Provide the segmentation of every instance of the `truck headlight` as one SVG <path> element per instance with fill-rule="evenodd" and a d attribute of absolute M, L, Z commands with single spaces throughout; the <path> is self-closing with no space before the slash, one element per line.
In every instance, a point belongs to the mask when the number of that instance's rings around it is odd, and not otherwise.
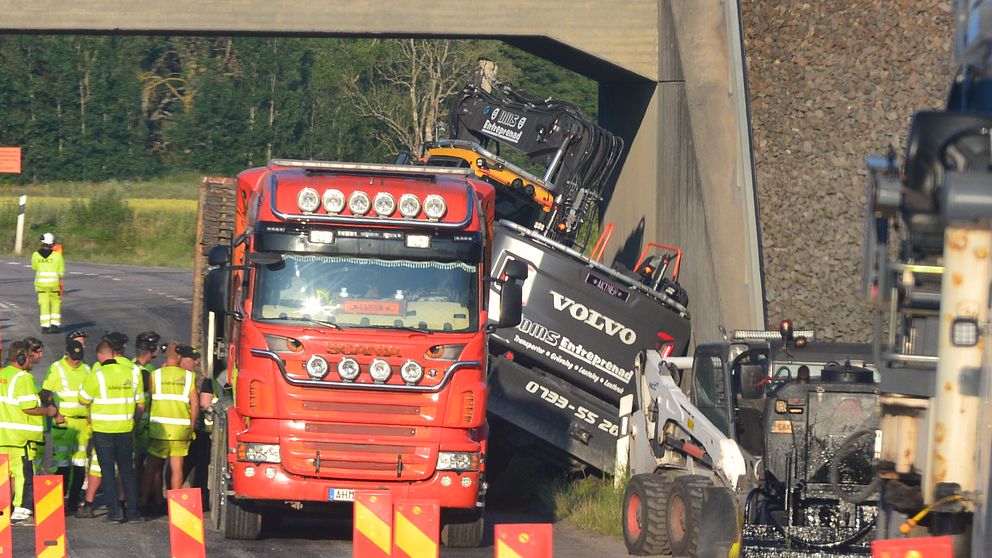
<path fill-rule="evenodd" d="M 355 191 L 350 195 L 348 203 L 349 210 L 356 215 L 364 215 L 369 211 L 371 203 L 369 196 L 365 192 L 359 191 Z"/>
<path fill-rule="evenodd" d="M 443 198 L 439 195 L 435 194 L 431 194 L 426 197 L 424 201 L 424 211 L 428 218 L 437 220 L 442 218 L 446 212 L 446 204 Z"/>
<path fill-rule="evenodd" d="M 420 202 L 416 195 L 409 193 L 405 193 L 399 199 L 399 211 L 402 216 L 408 218 L 414 218 L 419 214 L 421 206 L 420 207 Z"/>
<path fill-rule="evenodd" d="M 388 380 L 392 373 L 391 367 L 385 360 L 379 359 L 374 359 L 370 365 L 369 372 L 375 382 L 383 383 Z"/>
<path fill-rule="evenodd" d="M 340 213 L 345 208 L 345 196 L 340 190 L 334 189 L 328 189 L 323 193 L 322 201 L 324 209 L 329 213 Z"/>
<path fill-rule="evenodd" d="M 337 370 L 341 378 L 346 381 L 354 381 L 359 376 L 360 368 L 356 360 L 352 358 L 344 358 L 338 363 Z"/>
<path fill-rule="evenodd" d="M 306 369 L 308 374 L 311 378 L 316 380 L 323 379 L 329 373 L 329 366 L 327 360 L 318 355 L 313 355 L 306 363 Z"/>
<path fill-rule="evenodd" d="M 373 203 L 373 207 L 378 216 L 387 217 L 395 211 L 396 205 L 394 197 L 389 192 L 380 192 L 376 194 Z"/>
<path fill-rule="evenodd" d="M 280 448 L 278 444 L 246 443 L 239 443 L 237 449 L 237 456 L 239 461 L 244 461 L 256 463 L 280 463 L 281 459 Z"/>
<path fill-rule="evenodd" d="M 298 206 L 300 210 L 306 213 L 312 213 L 316 211 L 320 205 L 321 201 L 320 196 L 316 190 L 307 186 L 298 192 L 297 200 Z"/>
<path fill-rule="evenodd" d="M 400 371 L 402 379 L 408 384 L 416 384 L 422 379 L 424 374 L 422 366 L 418 363 L 411 360 L 403 364 Z"/>
<path fill-rule="evenodd" d="M 478 471 L 481 459 L 479 452 L 439 452 L 436 470 L 466 471 Z"/>

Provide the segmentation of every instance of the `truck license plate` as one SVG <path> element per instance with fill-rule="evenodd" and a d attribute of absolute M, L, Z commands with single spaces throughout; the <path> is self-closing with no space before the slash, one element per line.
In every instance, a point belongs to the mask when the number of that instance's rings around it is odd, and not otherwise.
<path fill-rule="evenodd" d="M 342 489 L 328 488 L 328 501 L 343 501 L 352 502 L 355 498 L 355 489 Z"/>
<path fill-rule="evenodd" d="M 311 230 L 309 239 L 311 243 L 333 243 L 333 231 Z"/>

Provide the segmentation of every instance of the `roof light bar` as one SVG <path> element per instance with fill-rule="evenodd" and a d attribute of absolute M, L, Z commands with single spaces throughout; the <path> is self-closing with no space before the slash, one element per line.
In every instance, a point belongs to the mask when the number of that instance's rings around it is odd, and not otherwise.
<path fill-rule="evenodd" d="M 475 173 L 471 168 L 459 168 L 426 166 L 338 162 L 280 159 L 271 159 L 268 167 L 287 167 L 320 170 L 339 171 L 346 172 L 351 171 L 356 173 L 365 174 L 373 173 L 378 174 L 451 175 L 466 176 Z"/>
<path fill-rule="evenodd" d="M 776 330 L 736 330 L 733 334 L 733 340 L 781 340 L 782 336 L 780 332 Z M 815 330 L 794 330 L 793 334 L 793 338 L 803 337 L 810 341 L 815 339 Z"/>

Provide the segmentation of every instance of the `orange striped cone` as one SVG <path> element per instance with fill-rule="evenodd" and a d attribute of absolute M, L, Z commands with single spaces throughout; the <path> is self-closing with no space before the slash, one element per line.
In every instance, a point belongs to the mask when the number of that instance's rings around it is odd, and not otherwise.
<path fill-rule="evenodd" d="M 391 556 L 393 523 L 392 506 L 392 499 L 389 492 L 357 492 L 354 505 L 353 554 L 354 558 L 387 558 Z"/>
<path fill-rule="evenodd" d="M 0 454 L 0 558 L 9 558 L 13 556 L 11 521 L 10 517 L 12 512 L 11 504 L 12 504 L 11 482 L 9 467 L 9 456 L 6 454 Z"/>
<path fill-rule="evenodd" d="M 33 478 L 35 517 L 36 524 L 35 531 L 36 554 L 38 558 L 66 558 L 65 523 L 63 481 L 61 475 L 38 475 Z"/>
<path fill-rule="evenodd" d="M 438 558 L 440 529 L 439 506 L 438 501 L 428 500 L 404 500 L 396 503 L 394 510 L 394 533 L 393 556 L 399 558 L 407 557 L 412 558 Z"/>
<path fill-rule="evenodd" d="M 168 491 L 168 509 L 169 517 L 171 554 L 173 558 L 205 558 L 205 550 L 201 491 L 198 487 L 190 489 L 176 489 Z"/>
<path fill-rule="evenodd" d="M 873 541 L 871 549 L 873 558 L 953 558 L 952 536 L 942 536 L 940 537 L 928 537 L 901 539 L 883 540 Z"/>
<path fill-rule="evenodd" d="M 495 558 L 551 558 L 553 554 L 553 536 L 551 524 L 503 524 L 494 526 L 495 552 Z"/>

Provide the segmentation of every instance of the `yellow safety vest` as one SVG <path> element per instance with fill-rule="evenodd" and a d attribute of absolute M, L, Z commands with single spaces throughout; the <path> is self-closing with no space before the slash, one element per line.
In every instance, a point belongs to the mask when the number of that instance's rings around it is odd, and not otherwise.
<path fill-rule="evenodd" d="M 24 410 L 40 406 L 40 400 L 35 389 L 33 378 L 29 372 L 17 368 L 11 365 L 0 370 L 0 445 L 21 447 L 26 445 L 28 441 L 34 441 L 43 440 L 44 432 L 44 417 L 40 416 L 36 417 L 26 414 Z"/>
<path fill-rule="evenodd" d="M 66 417 L 73 417 L 82 418 L 88 416 L 88 409 L 79 403 L 79 388 L 90 371 L 90 367 L 81 361 L 77 367 L 71 367 L 66 356 L 50 365 L 48 376 L 44 381 L 42 387 L 55 393 L 58 407 L 61 414 Z"/>
<path fill-rule="evenodd" d="M 100 365 L 95 365 L 84 381 L 79 393 L 79 399 L 82 404 L 91 404 L 90 415 L 94 433 L 124 433 L 133 431 L 134 425 L 135 404 L 145 401 L 140 386 L 135 381 L 133 372 L 134 366 L 111 361 Z"/>
<path fill-rule="evenodd" d="M 36 271 L 36 275 L 34 285 L 36 291 L 53 291 L 58 290 L 60 282 L 64 274 L 64 261 L 61 253 L 53 251 L 47 258 L 43 257 L 38 252 L 34 252 L 32 256 L 32 269 Z"/>
<path fill-rule="evenodd" d="M 150 434 L 151 439 L 168 440 L 189 440 L 191 436 L 191 419 L 190 396 L 194 386 L 194 374 L 177 366 L 166 366 L 153 371 L 151 379 L 153 389 L 151 397 L 152 405 L 150 416 Z"/>

